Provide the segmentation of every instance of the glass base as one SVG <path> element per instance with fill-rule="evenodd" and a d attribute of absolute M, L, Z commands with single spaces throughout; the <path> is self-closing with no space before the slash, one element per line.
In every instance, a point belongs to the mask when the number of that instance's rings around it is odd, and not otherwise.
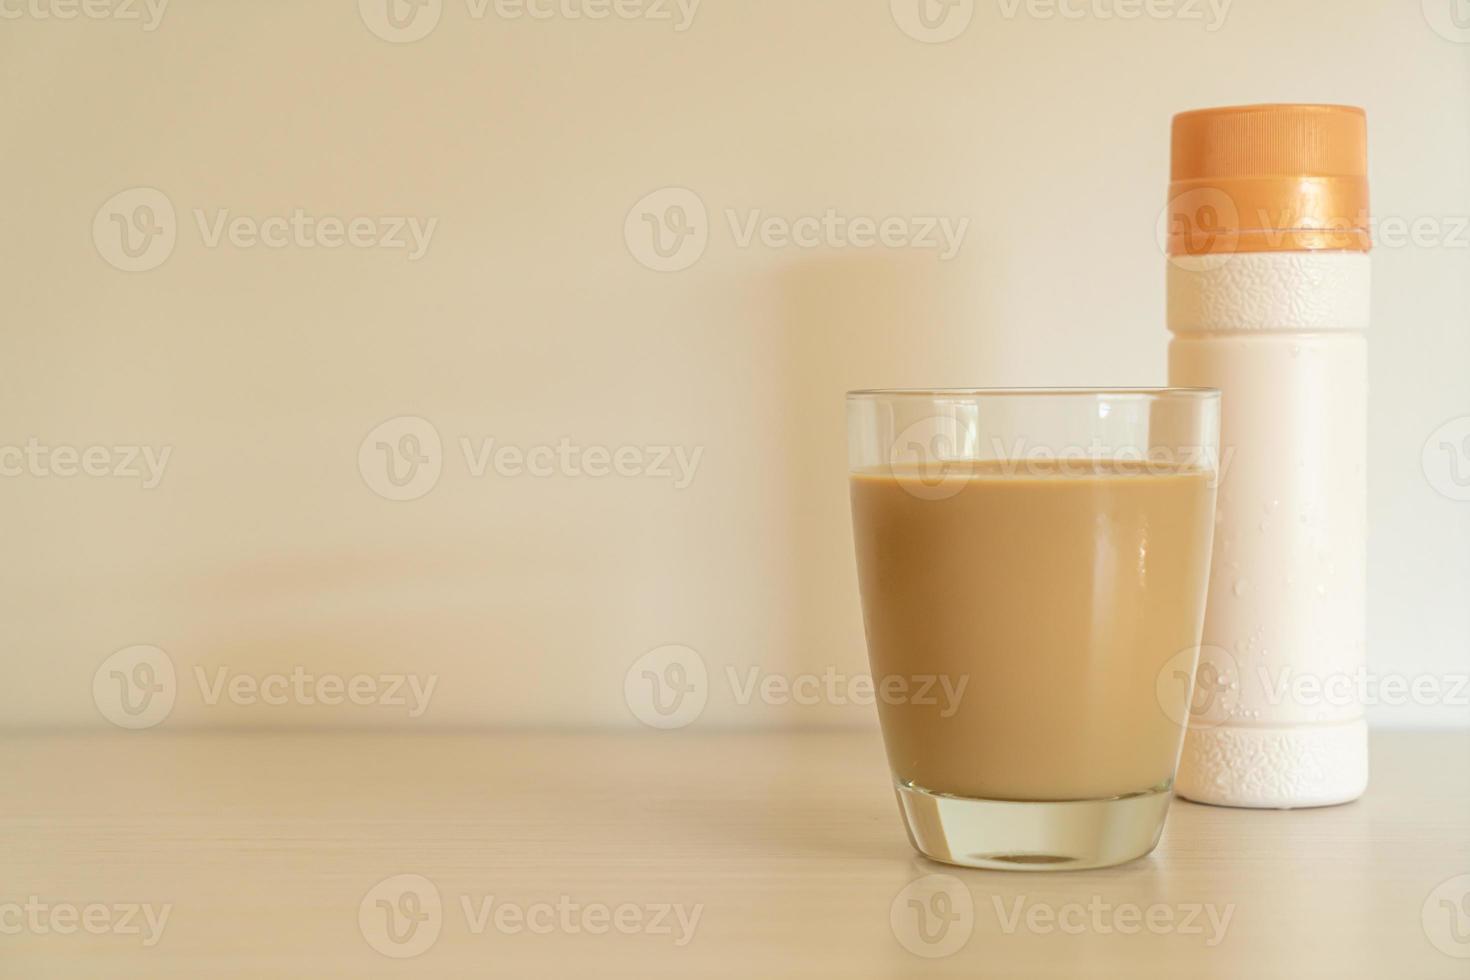
<path fill-rule="evenodd" d="M 921 854 L 933 860 L 966 867 L 1019 871 L 1081 870 L 1117 865 L 1148 854 L 1158 844 L 1171 796 L 1172 784 L 1165 784 L 1137 794 L 1106 799 L 1050 802 L 1029 802 L 977 799 L 937 794 L 908 784 L 896 783 L 896 792 L 911 843 Z"/>

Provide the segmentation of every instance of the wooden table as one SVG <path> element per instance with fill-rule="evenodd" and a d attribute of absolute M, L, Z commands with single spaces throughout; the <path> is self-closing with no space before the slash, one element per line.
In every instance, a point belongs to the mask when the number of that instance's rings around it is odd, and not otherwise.
<path fill-rule="evenodd" d="M 823 976 L 1397 978 L 1470 977 L 1470 876 L 1470 839 L 1470 734 L 1377 734 L 1370 795 L 1349 807 L 1263 813 L 1175 803 L 1161 847 L 1149 858 L 1112 870 L 1038 875 L 953 869 L 919 859 L 904 840 L 876 732 L 745 734 L 185 734 L 156 731 L 99 735 L 6 735 L 0 753 L 5 786 L 0 812 L 0 977 L 410 976 L 565 977 Z"/>

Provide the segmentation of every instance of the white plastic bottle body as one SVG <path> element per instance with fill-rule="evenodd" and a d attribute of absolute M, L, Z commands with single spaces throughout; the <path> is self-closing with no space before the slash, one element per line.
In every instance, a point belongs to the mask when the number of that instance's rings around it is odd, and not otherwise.
<path fill-rule="evenodd" d="M 1169 274 L 1170 383 L 1222 390 L 1221 475 L 1210 589 L 1195 697 L 1176 788 L 1184 797 L 1212 804 L 1281 808 L 1341 803 L 1360 797 L 1367 784 L 1367 732 L 1361 693 L 1365 668 L 1367 327 L 1370 268 L 1365 252 L 1267 252 L 1171 258 Z"/>

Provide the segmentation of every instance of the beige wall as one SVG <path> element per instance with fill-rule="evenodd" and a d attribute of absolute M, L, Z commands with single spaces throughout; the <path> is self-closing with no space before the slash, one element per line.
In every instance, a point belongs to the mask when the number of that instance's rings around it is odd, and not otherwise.
<path fill-rule="evenodd" d="M 1454 501 L 1453 462 L 1470 478 L 1470 451 L 1420 458 L 1430 434 L 1470 406 L 1470 39 L 1430 2 L 1156 3 L 1164 18 L 1102 19 L 1114 0 L 1068 4 L 1080 19 L 1045 18 L 1037 4 L 981 3 L 953 41 L 924 44 L 902 1 L 703 0 L 686 29 L 655 19 L 509 19 L 464 0 L 428 1 L 421 40 L 399 44 L 373 4 L 197 1 L 166 8 L 154 31 L 130 20 L 41 19 L 67 0 L 0 0 L 0 113 L 5 327 L 0 349 L 0 445 L 170 447 L 162 480 L 58 474 L 66 457 L 0 479 L 7 562 L 0 585 L 5 671 L 0 717 L 7 725 L 105 725 L 92 682 L 109 654 L 140 643 L 168 652 L 178 693 L 165 725 L 637 724 L 624 702 L 624 673 L 647 650 L 680 643 L 700 652 L 712 683 L 700 725 L 871 723 L 871 707 L 736 704 L 725 670 L 854 675 L 865 667 L 847 527 L 841 392 L 864 385 L 1149 384 L 1164 382 L 1163 261 L 1155 241 L 1171 112 L 1211 104 L 1284 100 L 1359 103 L 1369 111 L 1375 212 L 1383 219 L 1432 221 L 1418 243 L 1378 249 L 1372 355 L 1370 657 L 1375 671 L 1440 677 L 1470 670 L 1470 502 Z M 471 476 L 460 437 L 519 446 L 666 446 L 702 456 L 687 488 L 666 477 Z M 969 219 L 957 255 L 914 248 L 740 246 L 726 213 L 794 218 L 831 209 L 848 218 Z M 290 673 L 437 676 L 427 711 L 410 722 L 407 707 L 207 702 L 196 675 Z M 313 217 L 434 220 L 427 250 L 209 244 L 220 211 L 257 220 L 299 209 Z M 358 453 L 373 427 L 402 415 L 426 418 L 443 441 L 438 482 L 422 499 L 394 503 L 373 492 Z M 634 202 L 670 186 L 692 190 L 707 212 L 708 247 L 689 269 L 659 273 Z M 165 194 L 176 236 L 129 260 L 112 219 L 147 201 L 134 187 Z M 1379 708 L 1380 723 L 1463 724 L 1470 709 Z M 369 445 L 366 472 L 382 488 L 384 471 Z M 93 469 L 125 462 L 109 448 Z"/>

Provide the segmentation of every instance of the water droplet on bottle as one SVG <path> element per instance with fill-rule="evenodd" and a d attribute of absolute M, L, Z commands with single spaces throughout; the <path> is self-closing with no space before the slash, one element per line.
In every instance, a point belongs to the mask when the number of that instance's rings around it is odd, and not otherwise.
<path fill-rule="evenodd" d="M 1247 589 L 1247 583 L 1243 580 L 1239 580 L 1235 582 L 1233 589 L 1233 594 L 1237 597 L 1242 597 L 1245 593 Z"/>

